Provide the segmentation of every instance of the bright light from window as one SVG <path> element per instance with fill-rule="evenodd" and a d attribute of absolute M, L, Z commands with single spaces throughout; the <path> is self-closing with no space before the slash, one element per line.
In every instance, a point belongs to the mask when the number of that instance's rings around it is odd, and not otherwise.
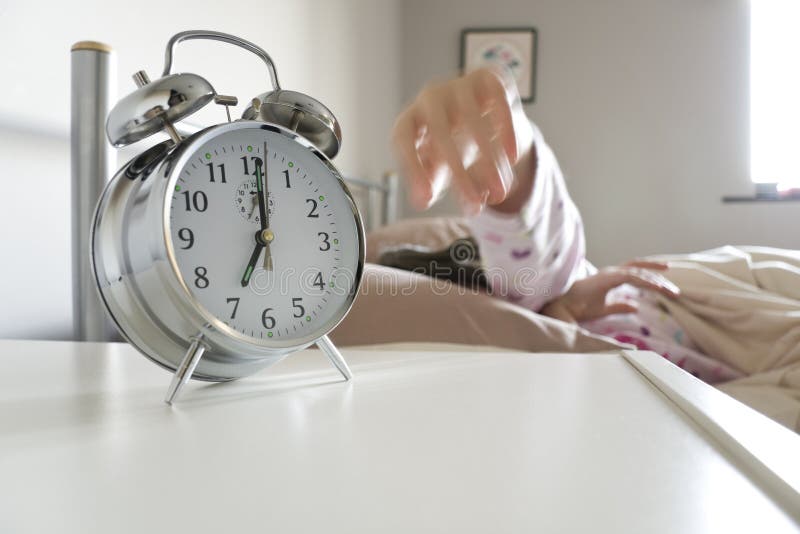
<path fill-rule="evenodd" d="M 779 190 L 800 187 L 800 30 L 800 0 L 751 0 L 751 60 L 750 73 L 751 95 L 751 179 L 758 183 L 777 183 Z"/>

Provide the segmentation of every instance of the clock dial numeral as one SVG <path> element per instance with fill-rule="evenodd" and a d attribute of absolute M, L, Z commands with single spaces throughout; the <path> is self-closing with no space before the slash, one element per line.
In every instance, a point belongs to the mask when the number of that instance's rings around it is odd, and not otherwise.
<path fill-rule="evenodd" d="M 324 290 L 325 285 L 323 281 L 322 274 L 323 273 L 319 272 L 316 275 L 312 284 L 314 287 L 318 287 L 320 290 Z"/>
<path fill-rule="evenodd" d="M 185 211 L 192 211 L 192 209 L 198 212 L 205 212 L 208 206 L 208 202 L 206 194 L 202 191 L 195 191 L 192 195 L 188 190 L 181 193 L 184 197 L 185 203 Z"/>
<path fill-rule="evenodd" d="M 219 169 L 220 175 L 220 183 L 227 183 L 226 178 L 225 168 L 224 164 L 218 164 L 216 168 Z M 215 184 L 215 170 L 215 166 L 211 162 L 205 165 L 208 167 L 209 171 L 210 182 Z"/>
<path fill-rule="evenodd" d="M 250 156 L 250 160 L 251 160 L 253 164 L 253 169 L 251 173 L 250 168 L 248 161 L 248 156 L 244 156 L 240 158 L 243 163 L 243 168 L 245 176 L 251 175 L 255 176 L 258 169 L 262 168 L 263 162 L 259 157 L 254 156 Z"/>
<path fill-rule="evenodd" d="M 322 237 L 322 242 L 319 247 L 320 252 L 321 251 L 326 251 L 330 250 L 331 246 L 329 239 L 329 234 L 325 232 L 318 232 L 318 237 Z"/>
<path fill-rule="evenodd" d="M 226 299 L 226 304 L 234 303 L 233 309 L 230 316 L 230 319 L 235 319 L 237 311 L 239 306 L 240 298 L 238 297 L 231 297 Z"/>
<path fill-rule="evenodd" d="M 306 199 L 306 204 L 311 204 L 311 208 L 307 216 L 309 218 L 319 218 L 319 215 L 316 210 L 317 210 L 318 205 L 316 200 L 312 199 Z"/>
<path fill-rule="evenodd" d="M 286 188 L 291 188 L 291 186 L 289 170 L 284 170 L 283 173 L 285 177 L 285 182 Z"/>
<path fill-rule="evenodd" d="M 274 317 L 267 314 L 273 310 L 273 308 L 266 308 L 262 313 L 261 320 L 263 325 L 265 329 L 272 329 L 276 326 L 276 321 Z"/>
<path fill-rule="evenodd" d="M 195 268 L 194 272 L 196 276 L 194 283 L 196 287 L 200 289 L 204 289 L 208 287 L 210 283 L 209 279 L 207 277 L 207 271 L 206 267 L 199 266 Z"/>
<path fill-rule="evenodd" d="M 181 228 L 178 233 L 178 237 L 183 241 L 188 244 L 185 246 L 179 248 L 186 250 L 191 249 L 194 244 L 195 238 L 194 240 L 194 235 L 191 229 L 187 228 Z"/>
<path fill-rule="evenodd" d="M 305 316 L 305 310 L 301 303 L 303 299 L 301 298 L 292 298 L 293 309 L 296 310 L 292 317 L 299 318 Z"/>

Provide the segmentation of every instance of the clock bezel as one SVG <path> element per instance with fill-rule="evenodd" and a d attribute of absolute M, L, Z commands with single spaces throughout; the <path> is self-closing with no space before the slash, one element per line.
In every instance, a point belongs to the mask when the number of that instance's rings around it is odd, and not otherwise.
<path fill-rule="evenodd" d="M 197 324 L 197 328 L 217 344 L 226 344 L 226 338 L 232 338 L 239 342 L 265 350 L 283 353 L 299 350 L 312 344 L 335 328 L 346 316 L 355 301 L 363 274 L 365 259 L 365 239 L 362 221 L 353 197 L 343 178 L 332 162 L 309 141 L 292 131 L 278 125 L 256 121 L 242 120 L 214 126 L 196 134 L 182 143 L 162 165 L 163 172 L 162 176 L 166 183 L 161 196 L 161 242 L 164 249 L 164 255 L 170 267 L 167 281 L 201 318 L 203 322 Z M 170 219 L 172 192 L 182 171 L 203 144 L 226 133 L 244 129 L 269 131 L 286 137 L 309 151 L 318 158 L 338 184 L 345 196 L 356 230 L 358 242 L 358 258 L 352 286 L 343 303 L 330 319 L 305 336 L 285 341 L 273 338 L 261 339 L 244 334 L 226 324 L 207 309 L 189 288 L 179 268 L 173 242 Z M 189 314 L 190 318 L 197 320 L 196 314 Z"/>

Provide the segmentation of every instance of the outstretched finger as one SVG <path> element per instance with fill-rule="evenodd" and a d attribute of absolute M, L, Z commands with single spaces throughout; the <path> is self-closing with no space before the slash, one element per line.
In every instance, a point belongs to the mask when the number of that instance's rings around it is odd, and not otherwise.
<path fill-rule="evenodd" d="M 451 123 L 444 108 L 437 98 L 425 99 L 421 102 L 430 143 L 432 148 L 440 159 L 446 163 L 463 199 L 466 203 L 468 209 L 478 210 L 485 202 L 485 196 L 473 181 L 464 167 L 462 158 L 453 139 Z"/>
<path fill-rule="evenodd" d="M 644 270 L 632 269 L 624 270 L 625 276 L 624 282 L 642 289 L 648 289 L 659 293 L 671 298 L 677 298 L 680 294 L 680 290 L 676 285 L 666 278 L 659 274 Z"/>
<path fill-rule="evenodd" d="M 514 106 L 519 100 L 518 92 L 514 83 L 505 79 L 506 73 L 496 69 L 481 69 L 467 75 L 475 78 L 477 91 L 476 95 L 483 111 L 491 122 L 509 161 L 515 163 L 518 157 L 519 149 L 514 131 L 514 116 L 513 112 Z"/>
<path fill-rule="evenodd" d="M 600 318 L 608 315 L 619 314 L 634 313 L 638 311 L 638 306 L 631 303 L 623 302 L 615 302 L 605 306 L 600 314 Z"/>
<path fill-rule="evenodd" d="M 400 166 L 408 181 L 411 192 L 411 199 L 416 208 L 423 209 L 429 207 L 434 195 L 432 182 L 421 161 L 417 146 L 419 134 L 419 130 L 414 110 L 410 109 L 400 115 L 395 124 L 392 137 L 394 149 Z"/>
<path fill-rule="evenodd" d="M 639 259 L 629 261 L 624 264 L 625 267 L 633 267 L 637 268 L 653 270 L 658 271 L 663 271 L 669 269 L 669 265 L 667 262 L 663 262 L 647 260 L 637 260 Z"/>
<path fill-rule="evenodd" d="M 468 171 L 473 180 L 481 190 L 488 192 L 488 203 L 495 204 L 501 202 L 505 197 L 513 177 L 510 163 L 498 141 L 492 139 L 491 125 L 481 114 L 474 92 L 469 84 L 462 82 L 450 112 L 459 115 L 456 119 L 465 132 L 477 145 L 479 157 L 477 162 L 473 162 Z"/>

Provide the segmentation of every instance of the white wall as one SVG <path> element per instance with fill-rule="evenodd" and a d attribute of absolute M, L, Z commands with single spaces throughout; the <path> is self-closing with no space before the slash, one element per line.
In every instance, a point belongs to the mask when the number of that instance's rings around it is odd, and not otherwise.
<path fill-rule="evenodd" d="M 720 203 L 723 195 L 753 193 L 749 178 L 749 2 L 745 0 L 466 0 L 407 0 L 403 5 L 402 75 L 404 100 L 410 100 L 428 78 L 452 74 L 458 67 L 460 29 L 468 27 L 493 26 L 535 26 L 539 32 L 537 101 L 526 109 L 539 125 L 559 158 L 571 191 L 585 218 L 590 259 L 602 266 L 649 253 L 689 251 L 726 244 L 757 244 L 800 248 L 800 203 L 731 205 Z M 437 212 L 452 212 L 452 205 L 444 204 Z"/>
<path fill-rule="evenodd" d="M 309 93 L 333 109 L 343 127 L 343 149 L 335 162 L 344 173 L 374 178 L 390 166 L 386 136 L 399 104 L 399 7 L 396 0 L 241 0 L 225 4 L 208 0 L 165 2 L 150 0 L 122 3 L 93 0 L 52 1 L 0 2 L 0 63 L 3 67 L 0 101 L 0 237 L 3 262 L 0 280 L 0 337 L 69 338 L 72 329 L 71 304 L 69 153 L 69 47 L 78 40 L 98 40 L 114 46 L 118 59 L 119 97 L 134 89 L 130 74 L 144 67 L 154 79 L 162 71 L 164 46 L 170 35 L 186 29 L 214 29 L 242 36 L 264 47 L 276 62 L 282 87 Z M 178 46 L 174 68 L 198 73 L 208 78 L 220 93 L 235 94 L 243 102 L 268 89 L 268 77 L 261 61 L 236 47 L 192 41 Z M 223 121 L 223 109 L 204 110 L 191 119 L 207 123 Z"/>

